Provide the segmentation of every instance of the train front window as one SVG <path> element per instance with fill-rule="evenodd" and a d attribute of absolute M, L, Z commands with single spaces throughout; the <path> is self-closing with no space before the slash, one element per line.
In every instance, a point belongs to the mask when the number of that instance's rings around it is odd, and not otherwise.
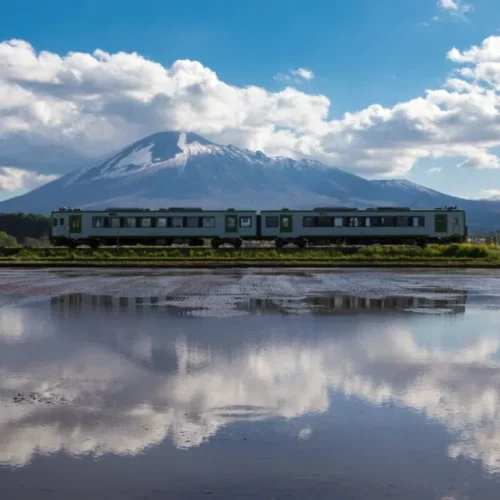
<path fill-rule="evenodd" d="M 55 218 L 53 220 L 53 225 L 54 227 L 58 225 L 58 220 L 59 219 Z"/>
<path fill-rule="evenodd" d="M 64 225 L 64 218 L 60 218 L 60 225 Z"/>
<path fill-rule="evenodd" d="M 252 224 L 252 222 L 251 217 L 247 216 L 243 216 L 241 217 L 240 218 L 240 227 L 243 228 L 250 228 Z"/>

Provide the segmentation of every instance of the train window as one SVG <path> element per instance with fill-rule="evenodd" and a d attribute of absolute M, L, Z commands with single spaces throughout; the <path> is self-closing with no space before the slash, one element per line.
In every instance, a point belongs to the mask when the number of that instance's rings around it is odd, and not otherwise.
<path fill-rule="evenodd" d="M 165 218 L 157 218 L 156 221 L 156 227 L 162 227 L 162 228 L 167 226 L 167 219 Z"/>
<path fill-rule="evenodd" d="M 215 227 L 215 217 L 203 217 L 202 220 L 202 226 L 205 228 L 211 228 Z"/>
<path fill-rule="evenodd" d="M 411 220 L 409 217 L 405 216 L 398 216 L 396 219 L 396 223 L 397 227 L 409 227 L 411 222 Z"/>
<path fill-rule="evenodd" d="M 320 217 L 316 217 L 315 224 L 316 227 L 332 227 L 334 224 L 334 219 L 333 217 L 325 216 L 318 216 Z"/>
<path fill-rule="evenodd" d="M 120 218 L 118 217 L 114 217 L 110 218 L 110 226 L 113 228 L 119 228 L 120 226 Z"/>
<path fill-rule="evenodd" d="M 172 217 L 172 227 L 176 228 L 180 228 L 184 227 L 183 218 L 184 217 Z"/>
<path fill-rule="evenodd" d="M 396 225 L 396 217 L 382 217 L 381 219 L 381 223 L 380 225 L 384 227 L 395 227 Z"/>
<path fill-rule="evenodd" d="M 145 228 L 150 228 L 152 226 L 151 219 L 152 218 L 142 218 L 141 221 L 141 226 Z"/>
<path fill-rule="evenodd" d="M 187 217 L 187 227 L 194 228 L 199 227 L 199 217 Z"/>
<path fill-rule="evenodd" d="M 58 222 L 58 220 L 59 219 L 55 218 L 53 220 L 53 226 L 57 226 Z"/>
<path fill-rule="evenodd" d="M 351 217 L 347 220 L 349 221 L 349 226 L 352 227 L 365 227 L 366 222 L 366 218 L 364 217 Z"/>
<path fill-rule="evenodd" d="M 60 218 L 60 225 L 64 225 L 64 218 Z"/>
<path fill-rule="evenodd" d="M 266 216 L 266 227 L 271 228 L 275 228 L 279 226 L 279 220 L 278 216 Z"/>
<path fill-rule="evenodd" d="M 249 216 L 241 216 L 240 219 L 240 227 L 243 228 L 250 228 L 252 225 L 252 218 Z"/>
<path fill-rule="evenodd" d="M 335 219 L 334 223 L 335 227 L 343 227 L 344 225 L 344 219 L 341 217 L 335 217 Z"/>
<path fill-rule="evenodd" d="M 131 228 L 136 227 L 136 218 L 134 217 L 127 217 L 126 220 L 126 227 L 127 227 Z"/>
<path fill-rule="evenodd" d="M 303 227 L 314 227 L 315 218 L 311 216 L 304 216 L 303 219 Z M 277 217 L 276 219 L 276 226 L 272 226 L 273 227 L 277 227 Z M 271 226 L 267 226 L 270 227 L 272 227 Z"/>
<path fill-rule="evenodd" d="M 92 220 L 92 227 L 97 228 L 103 227 L 103 218 L 101 217 L 93 217 Z"/>
<path fill-rule="evenodd" d="M 425 217 L 423 216 L 419 216 L 417 217 L 413 217 L 413 227 L 425 227 Z"/>

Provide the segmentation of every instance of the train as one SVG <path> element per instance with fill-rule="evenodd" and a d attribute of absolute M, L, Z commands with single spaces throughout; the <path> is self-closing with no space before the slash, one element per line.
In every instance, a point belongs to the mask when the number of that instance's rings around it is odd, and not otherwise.
<path fill-rule="evenodd" d="M 101 210 L 89 210 L 67 207 L 62 207 L 51 212 L 51 227 L 50 240 L 53 245 L 74 248 L 80 245 L 87 245 L 93 248 L 122 245 L 159 245 L 186 244 L 190 246 L 203 246 L 208 239 L 212 247 L 218 248 L 226 243 L 240 249 L 245 241 L 261 242 L 266 241 L 274 243 L 276 248 L 292 245 L 300 247 L 332 245 L 415 244 L 462 242 L 467 240 L 466 212 L 456 207 L 442 207 L 431 209 L 414 209 L 407 207 L 386 207 L 364 208 L 338 207 L 317 207 L 310 210 L 296 210 L 284 208 L 275 210 L 239 210 L 231 207 L 226 210 L 213 210 L 194 207 L 175 207 L 158 209 L 126 207 L 112 207 Z"/>

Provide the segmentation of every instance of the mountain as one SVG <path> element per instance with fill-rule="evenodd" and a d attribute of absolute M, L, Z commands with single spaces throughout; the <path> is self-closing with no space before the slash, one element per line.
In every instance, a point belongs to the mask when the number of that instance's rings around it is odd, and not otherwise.
<path fill-rule="evenodd" d="M 500 201 L 467 200 L 447 195 L 405 180 L 380 180 L 372 181 L 316 161 L 269 157 L 260 152 L 215 144 L 194 133 L 161 132 L 142 139 L 116 153 L 92 162 L 28 193 L 0 203 L 0 212 L 32 212 L 45 214 L 58 207 L 103 208 L 110 206 L 166 207 L 187 205 L 208 208 L 242 207 L 251 209 L 282 208 L 309 208 L 317 206 L 354 206 L 362 208 L 377 206 L 408 206 L 414 208 L 431 208 L 447 205 L 456 205 L 467 210 L 470 229 L 477 230 L 496 229 L 499 225 Z"/>

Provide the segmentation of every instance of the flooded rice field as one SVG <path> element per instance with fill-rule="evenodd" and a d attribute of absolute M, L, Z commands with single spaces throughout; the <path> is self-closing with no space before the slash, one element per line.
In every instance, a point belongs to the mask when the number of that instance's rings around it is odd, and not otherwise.
<path fill-rule="evenodd" d="M 192 271 L 59 269 L 55 270 L 0 270 L 0 499 L 8 499 L 276 499 L 426 499 L 453 500 L 500 499 L 500 273 L 475 271 L 277 270 Z"/>

